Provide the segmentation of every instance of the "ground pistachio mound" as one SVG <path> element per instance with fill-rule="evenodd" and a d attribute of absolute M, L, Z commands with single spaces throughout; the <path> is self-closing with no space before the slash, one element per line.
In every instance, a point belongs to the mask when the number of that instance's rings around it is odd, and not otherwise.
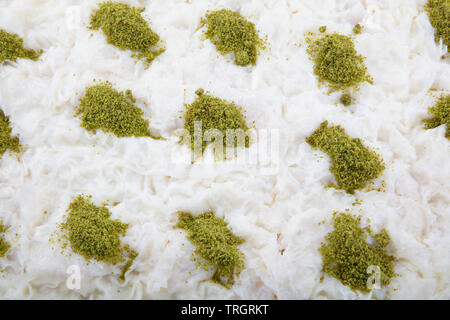
<path fill-rule="evenodd" d="M 2 222 L 0 220 L 0 257 L 4 257 L 6 253 L 10 248 L 11 247 L 8 241 L 5 239 L 3 234 L 7 231 L 8 227 L 4 226 Z"/>
<path fill-rule="evenodd" d="M 228 130 L 235 130 L 239 133 L 244 133 L 249 129 L 243 116 L 241 107 L 237 107 L 234 103 L 230 103 L 222 99 L 205 93 L 203 89 L 198 89 L 196 92 L 197 97 L 192 104 L 186 105 L 186 109 L 184 113 L 185 122 L 184 127 L 190 134 L 190 145 L 193 151 L 195 151 L 196 144 L 202 145 L 202 153 L 207 145 L 203 138 L 206 136 L 205 132 L 212 129 L 217 129 L 223 134 L 223 143 L 224 149 L 231 146 L 238 147 L 249 147 L 249 140 L 246 135 L 245 140 L 239 139 Z M 201 122 L 201 136 L 195 132 L 195 122 Z"/>
<path fill-rule="evenodd" d="M 201 21 L 202 25 L 206 25 L 207 28 L 204 34 L 216 47 L 219 52 L 223 55 L 233 53 L 235 65 L 244 66 L 251 64 L 255 66 L 259 51 L 265 47 L 263 40 L 261 40 L 253 23 L 247 20 L 237 12 L 227 9 L 209 12 Z"/>
<path fill-rule="evenodd" d="M 1 29 L 0 30 L 0 63 L 6 60 L 16 62 L 17 59 L 20 58 L 30 59 L 35 61 L 39 58 L 43 51 L 42 50 L 36 51 L 29 49 L 23 48 L 23 39 L 16 34 L 9 33 Z"/>
<path fill-rule="evenodd" d="M 188 233 L 187 237 L 196 247 L 193 253 L 192 259 L 197 263 L 199 267 L 207 271 L 214 271 L 213 275 L 211 280 L 229 289 L 233 284 L 235 279 L 244 268 L 244 254 L 236 247 L 244 242 L 242 238 L 235 236 L 227 226 L 228 224 L 222 219 L 215 216 L 214 212 L 207 212 L 194 217 L 191 213 L 179 212 L 178 222 L 175 227 L 183 229 Z"/>
<path fill-rule="evenodd" d="M 368 228 L 361 228 L 361 217 L 355 217 L 348 213 L 344 213 L 334 212 L 333 221 L 334 230 L 327 235 L 319 250 L 323 260 L 322 271 L 337 279 L 343 284 L 348 286 L 353 290 L 359 290 L 365 293 L 370 291 L 367 285 L 371 273 L 367 271 L 370 266 L 376 266 L 380 268 L 380 285 L 384 286 L 389 285 L 392 277 L 394 277 L 394 263 L 396 259 L 392 256 L 388 255 L 386 249 L 390 242 L 390 237 L 385 229 L 372 237 L 373 232 Z M 373 238 L 370 245 L 367 240 L 368 236 Z"/>
<path fill-rule="evenodd" d="M 357 89 L 360 83 L 367 81 L 372 84 L 372 79 L 368 74 L 366 66 L 364 64 L 364 56 L 358 55 L 351 37 L 335 33 L 331 34 L 321 35 L 317 37 L 308 37 L 306 40 L 308 44 L 307 52 L 314 63 L 314 73 L 318 78 L 320 83 L 327 83 L 332 90 L 341 90 L 353 87 Z"/>
<path fill-rule="evenodd" d="M 118 2 L 107 1 L 99 4 L 99 8 L 91 15 L 90 28 L 94 30 L 102 29 L 106 36 L 109 43 L 123 50 L 131 50 L 134 57 L 137 57 L 138 59 L 145 58 L 148 65 L 166 49 L 157 47 L 160 37 L 152 30 L 144 19 L 141 14 L 145 9 L 141 8 L 131 7 L 126 4 Z"/>
<path fill-rule="evenodd" d="M 442 38 L 444 44 L 448 46 L 447 52 L 450 50 L 450 0 L 428 0 L 425 6 L 425 9 L 428 14 L 431 24 L 435 30 L 435 41 L 439 42 L 439 39 Z"/>
<path fill-rule="evenodd" d="M 110 132 L 119 137 L 153 137 L 148 129 L 149 124 L 148 120 L 143 119 L 143 111 L 134 105 L 135 99 L 129 89 L 124 92 L 116 91 L 109 82 L 104 82 L 87 88 L 84 97 L 80 99 L 80 105 L 75 114 L 75 116 L 81 115 L 82 127 L 91 132 L 95 133 L 99 129 L 105 132 Z"/>
<path fill-rule="evenodd" d="M 446 131 L 445 135 L 447 139 L 450 139 L 450 94 L 442 94 L 434 106 L 429 108 L 429 112 L 433 117 L 424 121 L 425 128 L 430 129 L 435 128 L 441 125 L 446 125 Z"/>
<path fill-rule="evenodd" d="M 320 125 L 306 141 L 314 149 L 319 149 L 328 154 L 332 161 L 332 165 L 330 170 L 336 178 L 337 184 L 336 188 L 345 190 L 349 193 L 354 193 L 355 190 L 363 188 L 368 181 L 381 175 L 385 167 L 383 161 L 379 155 L 365 147 L 359 138 L 351 138 L 341 126 L 328 126 L 328 122 L 324 121 Z"/>
<path fill-rule="evenodd" d="M 63 235 L 63 247 L 69 245 L 74 252 L 82 256 L 88 261 L 92 259 L 114 265 L 120 263 L 125 263 L 120 278 L 124 281 L 125 273 L 130 267 L 133 261 L 137 257 L 137 252 L 125 245 L 122 245 L 121 238 L 126 235 L 128 225 L 116 220 L 110 219 L 111 213 L 106 206 L 96 206 L 91 200 L 91 196 L 80 195 L 70 203 L 68 208 L 65 222 L 60 225 L 60 229 Z"/>
<path fill-rule="evenodd" d="M 12 129 L 10 125 L 9 116 L 6 116 L 0 108 L 0 159 L 7 150 L 15 152 L 21 152 L 21 146 L 18 137 L 11 137 Z"/>

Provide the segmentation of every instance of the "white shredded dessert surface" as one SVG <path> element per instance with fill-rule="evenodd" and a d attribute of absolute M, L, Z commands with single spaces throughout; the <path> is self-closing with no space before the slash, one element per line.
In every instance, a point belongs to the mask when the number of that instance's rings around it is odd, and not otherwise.
<path fill-rule="evenodd" d="M 166 50 L 150 65 L 107 43 L 104 33 L 88 29 L 91 14 L 98 6 L 97 1 L 79 0 L 0 0 L 0 28 L 19 35 L 27 48 L 44 50 L 38 61 L 22 59 L 0 65 L 0 108 L 9 116 L 14 135 L 18 135 L 26 151 L 19 157 L 8 152 L 0 159 L 0 218 L 9 228 L 5 236 L 12 245 L 6 256 L 0 259 L 0 296 L 4 299 L 30 298 L 97 299 L 403 299 L 450 299 L 450 143 L 445 137 L 445 125 L 426 131 L 422 123 L 438 94 L 449 89 L 450 75 L 448 60 L 441 59 L 448 49 L 434 40 L 434 30 L 424 9 L 425 0 L 321 0 L 181 0 L 121 1 L 133 6 L 146 7 L 142 14 L 162 40 Z M 279 136 L 279 145 L 266 164 L 270 171 L 254 163 L 200 162 L 181 161 L 191 150 L 178 143 L 177 130 L 183 128 L 182 110 L 195 99 L 198 87 L 242 107 L 249 124 Z M 389 286 L 367 294 L 355 292 L 334 278 L 322 273 L 322 258 L 318 249 L 332 227 L 333 211 L 344 211 L 348 208 L 375 231 L 386 229 L 392 239 L 386 251 L 396 257 L 394 277 Z M 119 282 L 120 266 L 87 260 L 51 241 L 70 203 L 79 194 L 91 194 L 94 203 L 119 202 L 118 206 L 111 206 L 112 217 L 130 225 L 122 241 L 139 253 L 123 282 Z M 325 85 L 319 85 L 306 49 L 305 35 L 326 24 L 327 31 L 350 35 L 357 22 L 364 27 L 362 33 L 355 36 L 355 48 L 363 55 L 374 85 L 364 83 L 354 97 L 356 102 L 347 108 L 339 103 L 340 92 L 330 93 Z M 183 230 L 175 228 L 178 210 L 198 214 L 211 210 L 228 222 L 234 233 L 246 240 L 239 248 L 245 256 L 245 267 L 230 290 L 210 281 L 211 274 L 197 267 L 191 257 L 194 247 Z M 353 195 L 326 186 L 334 181 L 328 155 L 310 147 L 305 140 L 324 120 L 343 127 L 350 136 L 361 138 L 364 144 L 382 156 L 387 169 L 374 182 L 374 189 L 358 191 Z M 81 127 L 81 120 L 74 116 L 80 98 L 94 80 L 111 82 L 117 90 L 131 89 L 153 132 L 166 140 L 146 138 L 119 138 L 98 130 L 95 135 Z M 267 37 L 267 45 L 254 66 L 241 67 L 220 54 L 209 40 L 204 40 L 200 20 L 209 11 L 224 8 L 237 11 L 254 23 L 261 37 Z M 67 288 L 68 270 L 73 265 L 80 267 L 81 285 L 77 291 Z M 384 191 L 373 190 L 384 185 Z"/>

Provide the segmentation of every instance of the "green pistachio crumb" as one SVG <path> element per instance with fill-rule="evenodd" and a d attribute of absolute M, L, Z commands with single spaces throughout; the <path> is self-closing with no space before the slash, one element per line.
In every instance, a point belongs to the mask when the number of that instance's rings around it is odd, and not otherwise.
<path fill-rule="evenodd" d="M 450 140 L 450 94 L 442 94 L 437 101 L 434 106 L 428 109 L 429 113 L 434 117 L 424 120 L 425 129 L 430 129 L 435 128 L 441 125 L 446 125 L 446 132 L 445 134 L 446 138 Z"/>
<path fill-rule="evenodd" d="M 375 238 L 378 244 L 381 248 L 384 248 L 388 246 L 391 240 L 387 230 L 383 229 L 379 233 L 375 235 Z"/>
<path fill-rule="evenodd" d="M 99 9 L 94 12 L 91 16 L 90 29 L 97 30 L 101 28 L 106 35 L 108 43 L 112 44 L 122 50 L 131 50 L 134 57 L 137 57 L 138 59 L 145 58 L 148 65 L 166 49 L 157 47 L 160 38 L 149 26 L 141 14 L 144 9 L 133 7 L 123 3 L 117 2 L 107 1 L 99 4 Z"/>
<path fill-rule="evenodd" d="M 343 284 L 350 287 L 353 290 L 359 290 L 365 293 L 370 291 L 367 285 L 370 275 L 368 271 L 369 266 L 378 266 L 381 272 L 380 279 L 381 285 L 386 286 L 390 284 L 391 278 L 395 276 L 394 271 L 394 264 L 395 258 L 387 254 L 386 247 L 390 242 L 389 234 L 383 229 L 380 233 L 375 236 L 377 243 L 372 245 L 367 242 L 368 235 L 367 230 L 361 227 L 361 218 L 353 216 L 348 213 L 341 213 L 335 212 L 333 219 L 334 230 L 327 235 L 319 250 L 323 260 L 322 271 L 337 279 Z"/>
<path fill-rule="evenodd" d="M 144 114 L 142 110 L 134 105 L 135 100 L 129 89 L 125 93 L 115 90 L 110 82 L 105 82 L 87 88 L 84 96 L 80 100 L 80 105 L 75 114 L 75 116 L 81 115 L 82 127 L 89 131 L 95 133 L 99 128 L 105 132 L 110 132 L 119 137 L 128 137 L 132 136 L 139 137 L 153 137 L 148 129 L 149 121 L 142 118 Z"/>
<path fill-rule="evenodd" d="M 352 98 L 350 94 L 346 93 L 345 93 L 343 94 L 342 94 L 340 98 L 340 102 L 345 106 L 347 106 L 351 105 L 352 101 Z"/>
<path fill-rule="evenodd" d="M 254 23 L 248 21 L 237 12 L 227 9 L 223 9 L 217 11 L 209 12 L 206 17 L 201 19 L 202 25 L 206 25 L 207 29 L 204 33 L 206 37 L 214 44 L 219 52 L 223 55 L 233 53 L 235 65 L 244 66 L 251 64 L 255 65 L 260 50 L 265 48 L 264 44 L 258 35 Z"/>
<path fill-rule="evenodd" d="M 227 130 L 240 130 L 244 133 L 249 129 L 242 114 L 242 108 L 238 107 L 232 102 L 230 103 L 220 98 L 208 94 L 202 89 L 196 91 L 197 97 L 192 104 L 186 105 L 186 109 L 184 113 L 185 122 L 184 127 L 190 134 L 191 139 L 190 144 L 191 148 L 195 151 L 196 139 L 201 140 L 196 142 L 202 146 L 202 152 L 206 148 L 207 144 L 204 140 L 205 132 L 212 129 L 216 129 L 223 133 L 223 144 L 224 148 L 228 146 L 234 146 L 236 147 L 243 146 L 238 138 L 234 135 L 227 135 Z M 195 122 L 201 122 L 202 130 L 200 138 L 195 132 Z M 249 147 L 249 139 L 245 136 L 245 147 Z"/>
<path fill-rule="evenodd" d="M 355 34 L 359 34 L 361 33 L 363 28 L 360 24 L 356 24 L 353 29 L 353 33 Z"/>
<path fill-rule="evenodd" d="M 8 227 L 4 226 L 2 222 L 0 220 L 0 257 L 2 257 L 3 258 L 8 250 L 9 250 L 11 246 L 9 242 L 5 239 L 3 234 L 7 231 Z"/>
<path fill-rule="evenodd" d="M 125 250 L 128 255 L 128 260 L 124 266 L 122 268 L 120 278 L 121 281 L 124 281 L 125 279 L 126 272 L 128 272 L 138 255 L 137 251 L 134 250 L 129 248 L 128 246 L 125 246 Z"/>
<path fill-rule="evenodd" d="M 37 51 L 29 49 L 25 49 L 23 46 L 23 39 L 16 34 L 9 33 L 2 29 L 0 29 L 0 63 L 6 60 L 16 62 L 17 59 L 20 58 L 30 59 L 35 61 L 39 58 L 43 51 L 41 50 Z"/>
<path fill-rule="evenodd" d="M 175 227 L 183 229 L 187 232 L 188 238 L 196 247 L 193 253 L 192 259 L 196 262 L 199 267 L 205 270 L 214 272 L 211 280 L 229 289 L 234 284 L 234 280 L 244 268 L 244 254 L 236 247 L 244 242 L 242 238 L 235 236 L 227 226 L 228 224 L 222 219 L 215 216 L 214 212 L 207 212 L 194 217 L 191 213 L 180 212 L 177 223 Z"/>
<path fill-rule="evenodd" d="M 364 57 L 357 54 L 352 38 L 341 34 L 333 33 L 316 37 L 312 36 L 307 38 L 308 47 L 307 51 L 311 59 L 314 63 L 314 73 L 318 78 L 320 83 L 328 83 L 331 89 L 336 90 L 346 89 L 352 87 L 358 88 L 359 84 L 366 81 L 372 84 L 372 78 L 368 75 L 366 66 L 364 64 Z"/>
<path fill-rule="evenodd" d="M 354 193 L 354 191 L 363 188 L 367 182 L 381 175 L 385 167 L 380 156 L 364 146 L 359 138 L 351 138 L 341 126 L 332 126 L 328 127 L 328 121 L 323 121 L 318 129 L 314 131 L 312 135 L 307 138 L 306 142 L 310 144 L 312 148 L 321 150 L 329 155 L 332 161 L 332 165 L 329 170 L 335 175 L 338 189 L 342 189 L 349 193 Z"/>
<path fill-rule="evenodd" d="M 110 219 L 111 213 L 105 206 L 96 206 L 91 200 L 91 196 L 78 195 L 70 204 L 67 210 L 67 216 L 65 222 L 58 226 L 62 234 L 62 247 L 65 248 L 69 243 L 72 251 L 80 255 L 88 261 L 92 259 L 114 265 L 120 263 L 126 263 L 122 270 L 121 279 L 124 279 L 125 273 L 130 267 L 132 262 L 137 255 L 137 252 L 122 244 L 121 237 L 125 236 L 128 225 L 116 220 Z"/>
<path fill-rule="evenodd" d="M 128 88 L 125 92 L 125 97 L 133 103 L 136 103 L 136 100 L 132 93 L 133 92 L 129 89 Z"/>
<path fill-rule="evenodd" d="M 0 159 L 7 150 L 15 152 L 21 152 L 22 148 L 19 141 L 19 137 L 11 137 L 12 127 L 11 129 L 10 123 L 9 116 L 6 116 L 0 108 Z"/>
<path fill-rule="evenodd" d="M 425 9 L 429 17 L 431 25 L 435 28 L 435 41 L 438 42 L 441 37 L 444 44 L 447 45 L 447 51 L 450 51 L 450 0 L 428 0 L 425 6 Z"/>
<path fill-rule="evenodd" d="M 319 32 L 321 33 L 325 33 L 327 29 L 327 26 L 324 25 L 324 26 L 319 27 Z"/>

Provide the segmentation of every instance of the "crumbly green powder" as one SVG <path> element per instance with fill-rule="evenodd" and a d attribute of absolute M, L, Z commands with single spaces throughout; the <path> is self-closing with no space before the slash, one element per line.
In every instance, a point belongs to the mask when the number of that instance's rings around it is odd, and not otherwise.
<path fill-rule="evenodd" d="M 2 222 L 0 220 L 0 257 L 4 257 L 6 253 L 10 248 L 11 247 L 8 241 L 5 239 L 3 234 L 6 232 L 7 228 L 8 227 L 4 226 Z"/>
<path fill-rule="evenodd" d="M 91 200 L 91 196 L 86 196 L 80 195 L 71 202 L 68 208 L 66 220 L 60 226 L 65 244 L 68 242 L 73 251 L 82 256 L 88 261 L 92 259 L 110 264 L 125 263 L 128 258 L 128 261 L 122 270 L 121 279 L 124 279 L 125 272 L 130 268 L 132 262 L 137 255 L 136 251 L 121 243 L 121 237 L 125 236 L 128 225 L 116 220 L 110 219 L 111 213 L 105 206 L 96 206 Z"/>
<path fill-rule="evenodd" d="M 21 152 L 21 146 L 18 137 L 11 137 L 12 129 L 10 125 L 9 116 L 6 116 L 0 108 L 0 159 L 7 150 L 15 152 Z"/>
<path fill-rule="evenodd" d="M 212 129 L 216 129 L 221 131 L 223 135 L 223 139 L 224 147 L 233 145 L 236 147 L 241 146 L 240 141 L 233 136 L 227 136 L 227 130 L 236 130 L 240 129 L 244 132 L 249 129 L 242 114 L 242 108 L 237 106 L 233 103 L 229 103 L 224 100 L 205 93 L 203 89 L 199 89 L 196 91 L 197 97 L 193 103 L 189 105 L 187 105 L 184 114 L 185 123 L 184 128 L 189 131 L 191 138 L 191 147 L 194 151 L 195 139 L 202 139 L 206 131 Z M 202 136 L 198 138 L 195 134 L 195 122 L 197 122 L 201 120 L 202 130 Z M 203 151 L 207 146 L 205 141 L 201 141 L 202 149 Z M 245 146 L 249 147 L 249 139 L 245 138 Z"/>
<path fill-rule="evenodd" d="M 359 84 L 366 81 L 372 84 L 372 78 L 368 75 L 366 66 L 364 64 L 364 56 L 358 55 L 351 37 L 335 33 L 314 37 L 310 37 L 306 38 L 308 45 L 307 51 L 314 63 L 314 72 L 318 77 L 321 83 L 327 83 L 334 90 L 338 90 L 353 87 L 358 88 Z"/>
<path fill-rule="evenodd" d="M 128 255 L 128 260 L 124 266 L 123 266 L 120 277 L 120 280 L 123 281 L 125 280 L 125 276 L 128 271 L 129 271 L 131 267 L 138 255 L 138 253 L 134 250 L 132 250 L 127 247 L 126 246 L 126 251 Z"/>
<path fill-rule="evenodd" d="M 363 188 L 368 181 L 381 175 L 385 167 L 380 156 L 364 146 L 359 138 L 351 138 L 341 126 L 332 126 L 328 127 L 328 122 L 324 121 L 316 131 L 309 137 L 305 140 L 314 148 L 318 148 L 329 155 L 332 161 L 332 165 L 329 170 L 335 175 L 337 183 L 337 188 L 342 189 L 353 194 L 355 190 Z"/>
<path fill-rule="evenodd" d="M 324 25 L 324 26 L 319 27 L 319 32 L 321 33 L 325 33 L 327 29 L 327 26 Z"/>
<path fill-rule="evenodd" d="M 355 217 L 347 213 L 335 213 L 333 218 L 334 230 L 327 235 L 324 242 L 319 249 L 323 259 L 323 264 L 322 271 L 339 280 L 340 282 L 354 290 L 359 290 L 365 293 L 370 291 L 367 285 L 368 280 L 371 274 L 368 270 L 369 266 L 378 266 L 381 272 L 380 279 L 381 285 L 388 286 L 393 276 L 394 278 L 394 265 L 395 257 L 388 255 L 386 248 L 390 241 L 387 231 L 383 229 L 379 234 L 375 235 L 376 244 L 368 244 L 367 238 L 371 232 L 369 228 L 361 228 L 361 217 Z"/>
<path fill-rule="evenodd" d="M 450 0 L 428 0 L 425 6 L 425 9 L 428 14 L 431 24 L 435 30 L 435 39 L 438 43 L 441 37 L 444 44 L 448 46 L 448 51 L 450 51 Z"/>
<path fill-rule="evenodd" d="M 433 117 L 424 121 L 425 128 L 430 129 L 435 128 L 441 125 L 446 125 L 446 131 L 445 135 L 447 139 L 450 139 L 450 94 L 442 94 L 434 106 L 429 108 L 429 112 Z"/>
<path fill-rule="evenodd" d="M 253 22 L 248 21 L 237 12 L 232 11 L 228 9 L 223 9 L 208 13 L 201 21 L 202 25 L 206 25 L 207 29 L 205 35 L 216 47 L 219 52 L 223 55 L 233 53 L 235 65 L 244 66 L 251 64 L 255 66 L 260 49 L 264 49 L 264 43 L 259 37 Z"/>
<path fill-rule="evenodd" d="M 110 82 L 105 82 L 87 88 L 85 95 L 80 101 L 80 105 L 75 115 L 81 115 L 82 125 L 85 129 L 94 133 L 99 129 L 105 132 L 110 132 L 119 137 L 128 137 L 132 136 L 141 137 L 152 137 L 148 127 L 149 123 L 148 120 L 143 119 L 143 111 L 134 105 L 135 100 L 130 90 L 127 90 L 125 93 L 115 90 Z"/>
<path fill-rule="evenodd" d="M 340 98 L 340 102 L 345 106 L 349 106 L 352 102 L 352 98 L 350 94 L 346 93 L 342 94 Z"/>
<path fill-rule="evenodd" d="M 43 51 L 41 50 L 37 51 L 29 49 L 25 49 L 23 46 L 23 39 L 16 34 L 9 33 L 1 29 L 0 30 L 0 63 L 6 60 L 15 62 L 19 58 L 23 58 L 27 59 L 36 60 L 39 58 Z"/>
<path fill-rule="evenodd" d="M 391 240 L 387 230 L 384 229 L 379 232 L 379 233 L 375 235 L 375 238 L 379 246 L 379 247 L 384 248 L 388 246 Z"/>
<path fill-rule="evenodd" d="M 353 29 L 353 33 L 355 34 L 359 34 L 361 33 L 363 28 L 360 24 L 356 24 Z"/>
<path fill-rule="evenodd" d="M 90 28 L 94 30 L 102 29 L 106 36 L 109 43 L 123 50 L 131 50 L 134 56 L 140 59 L 144 57 L 149 64 L 166 49 L 156 47 L 161 38 L 152 30 L 144 19 L 140 13 L 146 9 L 131 7 L 126 4 L 118 2 L 107 1 L 99 4 L 99 9 L 94 12 L 91 16 Z"/>
<path fill-rule="evenodd" d="M 235 236 L 227 226 L 228 225 L 223 219 L 215 217 L 214 212 L 210 212 L 204 213 L 195 217 L 189 213 L 181 212 L 176 227 L 186 230 L 188 234 L 188 238 L 196 247 L 193 256 L 193 260 L 199 264 L 197 265 L 207 271 L 213 270 L 214 272 L 211 280 L 222 285 L 229 289 L 233 284 L 235 279 L 244 268 L 244 254 L 236 247 L 244 242 L 242 238 Z"/>

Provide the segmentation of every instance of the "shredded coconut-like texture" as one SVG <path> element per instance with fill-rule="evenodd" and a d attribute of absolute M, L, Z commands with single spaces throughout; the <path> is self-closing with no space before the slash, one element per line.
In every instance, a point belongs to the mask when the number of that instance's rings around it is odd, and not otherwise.
<path fill-rule="evenodd" d="M 36 61 L 22 59 L 0 65 L 0 106 L 10 118 L 13 133 L 27 149 L 19 158 L 6 152 L 0 160 L 0 218 L 9 228 L 5 236 L 12 246 L 0 261 L 0 298 L 5 299 L 267 299 L 406 299 L 450 299 L 450 151 L 444 125 L 425 130 L 422 121 L 429 117 L 427 108 L 437 101 L 431 90 L 438 95 L 446 90 L 450 81 L 450 64 L 440 58 L 448 49 L 435 42 L 434 30 L 424 9 L 425 0 L 354 0 L 326 1 L 270 0 L 122 0 L 130 6 L 145 7 L 142 15 L 164 42 L 167 50 L 148 67 L 145 59 L 138 60 L 107 43 L 105 34 L 88 29 L 91 15 L 99 7 L 96 0 L 39 1 L 35 0 L 0 0 L 0 28 L 20 34 L 27 48 L 43 49 L 45 53 Z M 355 292 L 332 276 L 322 277 L 322 258 L 318 249 L 332 228 L 333 211 L 344 212 L 347 207 L 369 224 L 376 235 L 385 228 L 391 239 L 387 252 L 397 258 L 394 277 L 389 285 L 369 293 Z M 260 162 L 207 161 L 208 147 L 201 161 L 185 162 L 183 157 L 190 154 L 189 146 L 179 144 L 178 129 L 183 129 L 185 105 L 194 102 L 198 87 L 244 108 L 249 127 L 255 121 L 259 140 L 242 149 L 258 154 L 259 150 L 275 150 L 261 153 Z M 92 194 L 92 202 L 98 206 L 107 200 L 118 205 L 108 207 L 112 219 L 130 225 L 121 242 L 139 252 L 120 284 L 121 266 L 94 261 L 88 263 L 81 255 L 62 253 L 58 245 L 48 242 L 51 235 L 64 220 L 68 206 L 79 193 Z M 339 103 L 340 91 L 328 94 L 329 87 L 318 86 L 304 36 L 326 24 L 328 33 L 351 35 L 356 22 L 364 26 L 363 32 L 355 37 L 355 50 L 366 57 L 364 62 L 375 83 L 362 85 L 354 103 L 346 108 Z M 186 231 L 175 228 L 179 211 L 196 213 L 215 211 L 217 217 L 223 217 L 234 234 L 246 240 L 238 247 L 245 257 L 245 266 L 229 290 L 209 280 L 212 276 L 190 259 L 196 246 L 186 239 Z M 305 139 L 325 121 L 343 127 L 349 136 L 360 138 L 365 146 L 381 156 L 386 166 L 381 177 L 373 181 L 375 188 L 385 181 L 385 192 L 356 190 L 354 194 L 326 186 L 335 181 L 329 157 L 320 151 L 313 151 Z M 151 132 L 165 140 L 131 137 L 118 138 L 101 130 L 94 134 L 82 127 L 73 112 L 93 80 L 111 82 L 116 90 L 124 92 L 129 88 L 145 118 L 149 118 Z M 204 40 L 200 20 L 209 12 L 225 8 L 238 12 L 252 22 L 270 44 L 253 66 L 241 67 L 224 59 L 210 40 Z M 80 267 L 80 290 L 71 290 L 66 285 L 72 265 Z"/>

